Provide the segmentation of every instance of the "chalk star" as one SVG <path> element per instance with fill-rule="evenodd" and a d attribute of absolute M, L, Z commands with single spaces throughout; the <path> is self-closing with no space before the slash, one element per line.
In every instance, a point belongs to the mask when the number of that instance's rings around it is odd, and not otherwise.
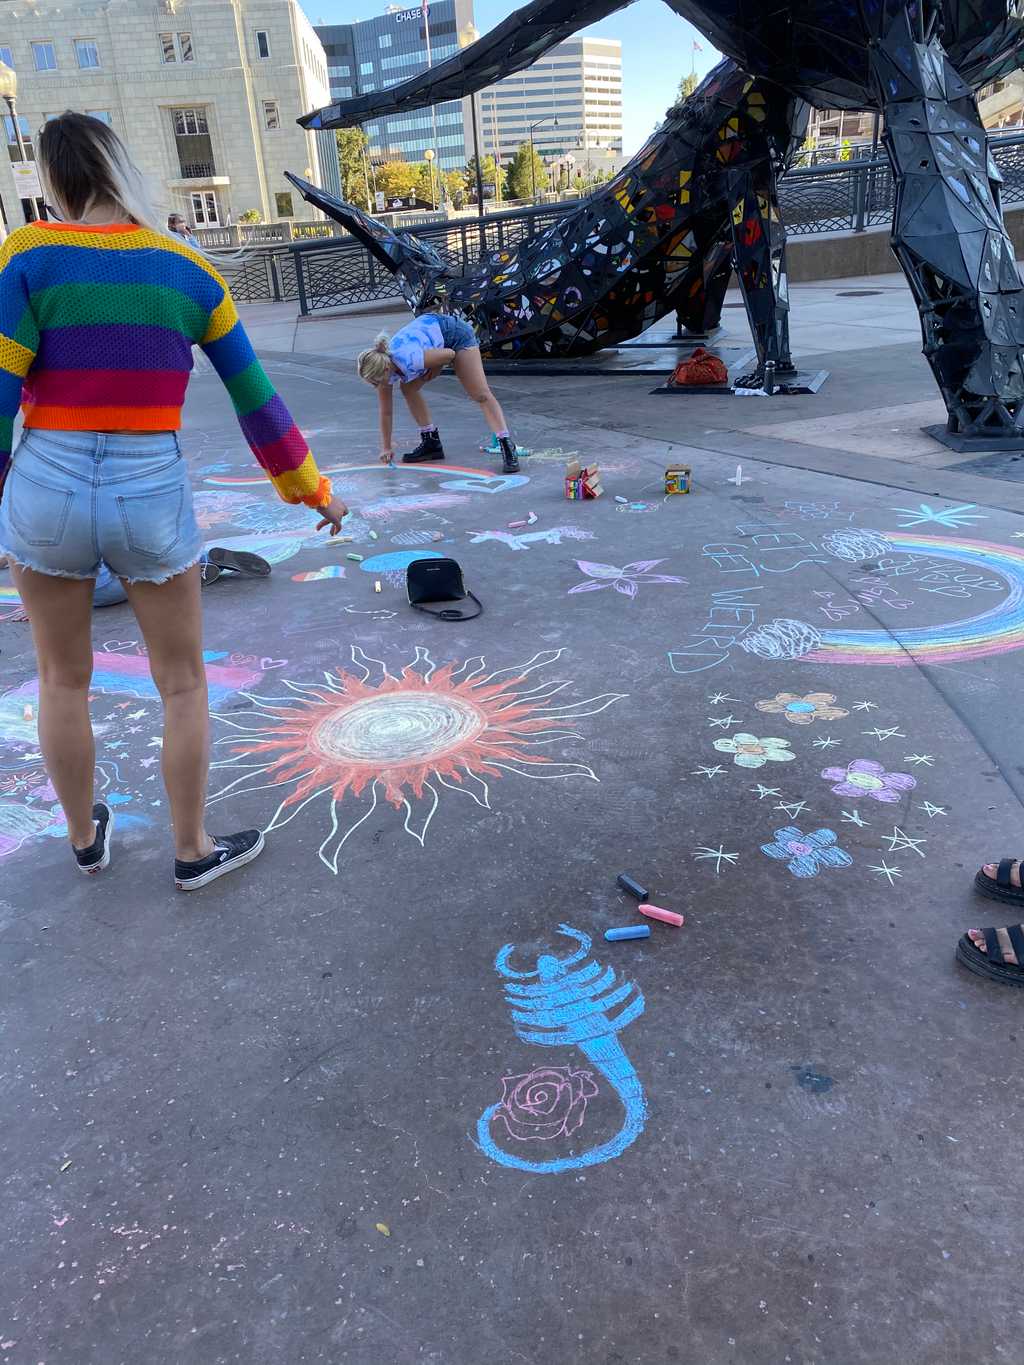
<path fill-rule="evenodd" d="M 766 796 L 776 796 L 781 797 L 782 794 L 781 789 L 767 787 L 759 782 L 756 787 L 749 790 L 758 794 L 759 800 L 763 800 Z"/>
<path fill-rule="evenodd" d="M 894 826 L 893 834 L 882 838 L 890 845 L 889 851 L 894 852 L 902 850 L 912 851 L 922 858 L 926 856 L 922 851 L 919 845 L 927 841 L 922 838 L 910 838 L 899 826 Z"/>
<path fill-rule="evenodd" d="M 720 765 L 716 765 L 712 767 L 704 766 L 697 767 L 699 768 L 693 771 L 692 775 L 705 775 L 709 780 L 715 776 L 725 771 L 724 767 Z"/>
<path fill-rule="evenodd" d="M 1013 538 L 1017 538 L 1024 539 L 1024 531 L 1012 532 Z"/>
<path fill-rule="evenodd" d="M 873 709 L 878 709 L 878 704 L 871 701 L 862 701 L 852 704 L 852 709 L 856 711 L 869 711 Z"/>
<path fill-rule="evenodd" d="M 927 801 L 917 807 L 924 811 L 931 819 L 938 815 L 945 815 L 948 813 L 946 808 L 938 806 Z"/>
<path fill-rule="evenodd" d="M 696 849 L 693 854 L 695 860 L 714 860 L 716 864 L 715 871 L 719 875 L 722 862 L 734 867 L 740 853 L 724 853 L 724 846 L 720 845 L 717 849 L 701 846 Z"/>
<path fill-rule="evenodd" d="M 986 519 L 986 515 L 975 510 L 976 504 L 963 504 L 947 509 L 935 509 L 925 503 L 921 503 L 918 508 L 892 508 L 895 512 L 909 515 L 913 519 L 899 524 L 900 530 L 916 526 L 931 523 L 954 529 L 973 526 L 976 521 Z"/>
<path fill-rule="evenodd" d="M 829 736 L 824 736 L 813 741 L 813 747 L 824 749 L 838 746 L 840 741 Z"/>
<path fill-rule="evenodd" d="M 162 737 L 154 737 L 149 742 L 147 747 L 163 748 L 163 741 Z"/>
<path fill-rule="evenodd" d="M 145 759 L 141 760 L 141 766 L 146 767 L 151 767 L 159 761 L 156 757 L 150 757 Z"/>
<path fill-rule="evenodd" d="M 708 718 L 708 724 L 713 728 L 719 728 L 726 729 L 733 725 L 739 723 L 735 717 L 730 714 L 724 717 L 714 718 Z"/>
<path fill-rule="evenodd" d="M 862 828 L 867 826 L 869 822 L 865 822 L 859 814 L 856 808 L 851 812 L 844 810 L 841 813 L 841 818 L 843 822 L 850 823 Z"/>
<path fill-rule="evenodd" d="M 145 709 L 140 709 L 127 714 L 126 719 L 135 720 L 146 716 L 149 712 Z"/>
<path fill-rule="evenodd" d="M 903 761 L 907 763 L 913 763 L 919 765 L 932 766 L 934 761 L 933 756 L 924 754 L 905 755 Z"/>
<path fill-rule="evenodd" d="M 878 727 L 872 730 L 861 732 L 867 736 L 874 736 L 881 742 L 882 740 L 894 737 L 906 737 L 904 733 L 899 731 L 896 726 L 882 729 Z"/>
<path fill-rule="evenodd" d="M 708 698 L 709 705 L 717 705 L 728 702 L 739 702 L 739 700 L 723 693 L 713 693 Z"/>
<path fill-rule="evenodd" d="M 142 728 L 141 726 L 130 726 L 126 728 L 126 733 L 130 734 L 139 733 L 141 732 Z"/>
<path fill-rule="evenodd" d="M 886 876 L 891 887 L 895 878 L 902 876 L 902 872 L 897 868 L 888 866 L 883 859 L 881 865 L 869 865 L 869 870 Z"/>
<path fill-rule="evenodd" d="M 784 811 L 793 819 L 797 818 L 808 805 L 805 801 L 800 801 L 789 803 L 777 803 L 773 808 Z"/>

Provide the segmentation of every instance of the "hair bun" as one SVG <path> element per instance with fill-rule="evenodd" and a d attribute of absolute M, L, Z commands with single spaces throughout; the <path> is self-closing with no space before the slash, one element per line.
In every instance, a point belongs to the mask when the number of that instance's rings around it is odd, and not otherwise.
<path fill-rule="evenodd" d="M 373 349 L 382 354 L 388 353 L 389 336 L 386 332 L 381 332 L 376 338 L 374 342 Z"/>

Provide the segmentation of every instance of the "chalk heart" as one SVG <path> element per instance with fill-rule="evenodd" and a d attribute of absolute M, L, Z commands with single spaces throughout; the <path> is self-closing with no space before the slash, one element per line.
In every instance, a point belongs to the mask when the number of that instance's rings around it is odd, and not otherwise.
<path fill-rule="evenodd" d="M 135 648 L 138 642 L 134 640 L 130 641 L 108 641 L 103 643 L 103 651 L 110 653 L 123 653 Z"/>
<path fill-rule="evenodd" d="M 499 493 L 524 486 L 530 481 L 526 475 L 509 475 L 490 478 L 473 477 L 460 479 L 443 480 L 439 487 L 449 491 L 460 491 L 480 493 Z"/>
<path fill-rule="evenodd" d="M 268 671 L 284 667 L 288 661 L 287 659 L 276 659 L 265 657 L 260 659 L 259 664 L 261 671 Z"/>

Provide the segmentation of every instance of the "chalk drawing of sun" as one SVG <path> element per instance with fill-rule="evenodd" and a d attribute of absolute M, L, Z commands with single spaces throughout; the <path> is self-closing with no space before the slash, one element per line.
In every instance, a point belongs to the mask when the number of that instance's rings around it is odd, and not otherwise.
<path fill-rule="evenodd" d="M 483 655 L 438 667 L 424 646 L 396 673 L 354 645 L 350 651 L 354 671 L 338 669 L 323 674 L 323 683 L 305 684 L 283 680 L 290 695 L 267 697 L 244 693 L 252 708 L 213 717 L 232 732 L 216 741 L 230 755 L 211 765 L 232 779 L 210 797 L 211 805 L 237 792 L 289 788 L 265 830 L 270 833 L 322 804 L 331 826 L 319 849 L 319 857 L 335 876 L 345 844 L 383 802 L 404 813 L 404 830 L 423 845 L 444 790 L 467 796 L 479 807 L 491 810 L 489 781 L 510 773 L 539 781 L 577 777 L 600 780 L 587 764 L 560 760 L 540 750 L 563 741 L 586 738 L 572 727 L 579 720 L 600 713 L 627 694 L 608 693 L 571 703 L 556 700 L 572 681 L 530 677 L 554 665 L 564 650 L 541 651 L 521 665 L 488 671 Z"/>

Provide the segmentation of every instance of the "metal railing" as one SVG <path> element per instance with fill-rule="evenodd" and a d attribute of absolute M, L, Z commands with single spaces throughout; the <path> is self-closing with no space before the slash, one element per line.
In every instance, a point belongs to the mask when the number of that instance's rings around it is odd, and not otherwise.
<path fill-rule="evenodd" d="M 396 278 L 361 246 L 330 223 L 291 224 L 291 240 L 287 246 L 266 246 L 249 252 L 232 279 L 232 292 L 239 302 L 297 300 L 302 314 L 354 304 L 401 297 Z M 891 222 L 895 189 L 887 158 L 867 158 L 823 166 L 799 167 L 786 174 L 779 188 L 782 214 L 789 237 L 838 232 L 859 232 Z M 486 216 L 418 223 L 411 231 L 431 244 L 456 271 L 466 271 L 484 255 L 511 248 L 551 226 L 571 207 L 564 202 L 528 207 Z M 1003 207 L 1024 204 L 1024 134 L 991 138 L 992 155 L 1003 177 Z"/>
<path fill-rule="evenodd" d="M 189 162 L 179 163 L 180 179 L 207 179 L 215 177 L 217 173 L 214 162 L 208 161 L 206 162 Z"/>

